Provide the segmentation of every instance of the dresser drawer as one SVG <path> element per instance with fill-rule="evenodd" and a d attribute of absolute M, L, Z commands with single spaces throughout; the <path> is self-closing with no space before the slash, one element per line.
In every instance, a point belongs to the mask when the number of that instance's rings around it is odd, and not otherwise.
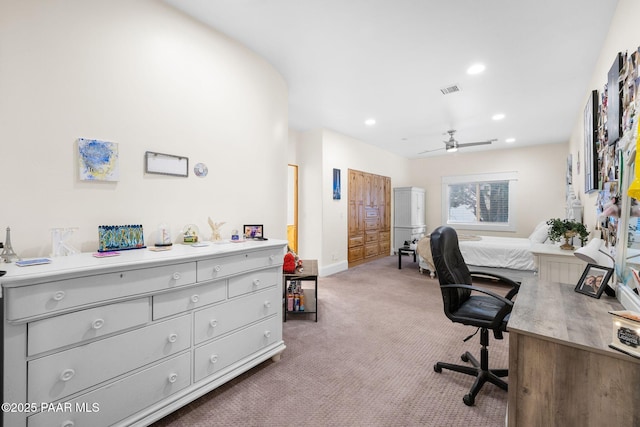
<path fill-rule="evenodd" d="M 275 269 L 261 270 L 234 277 L 229 279 L 228 284 L 229 289 L 228 292 L 229 298 L 245 294 L 281 284 L 282 271 L 279 267 Z"/>
<path fill-rule="evenodd" d="M 199 381 L 252 354 L 272 344 L 282 340 L 282 320 L 280 316 L 274 316 L 264 321 L 241 330 L 235 333 L 205 345 L 195 350 L 194 365 L 194 381 Z"/>
<path fill-rule="evenodd" d="M 16 320 L 45 314 L 88 304 L 149 292 L 168 289 L 196 282 L 196 262 L 171 265 L 88 276 L 27 286 L 5 289 L 7 301 L 7 319 Z"/>
<path fill-rule="evenodd" d="M 350 237 L 348 241 L 349 242 L 348 245 L 349 248 L 355 247 L 363 245 L 364 241 L 364 239 L 362 236 L 358 236 L 356 237 Z"/>
<path fill-rule="evenodd" d="M 269 249 L 222 257 L 197 262 L 197 281 L 200 282 L 225 277 L 243 272 L 249 270 L 262 268 L 272 266 L 281 266 L 283 262 L 284 252 L 282 249 Z"/>
<path fill-rule="evenodd" d="M 198 311 L 194 314 L 194 342 L 196 345 L 203 342 L 239 328 L 246 325 L 280 312 L 282 293 L 281 287 L 277 287 L 262 292 L 258 292 L 241 298 Z"/>
<path fill-rule="evenodd" d="M 93 308 L 41 320 L 29 323 L 27 328 L 28 352 L 29 356 L 68 345 L 103 336 L 149 322 L 149 298 L 141 298 L 134 300 Z"/>
<path fill-rule="evenodd" d="M 365 244 L 378 241 L 378 231 L 366 231 L 365 234 Z"/>
<path fill-rule="evenodd" d="M 365 258 L 375 256 L 379 254 L 379 248 L 377 243 L 373 243 L 371 244 L 365 245 L 365 252 L 364 254 Z"/>
<path fill-rule="evenodd" d="M 189 386 L 190 382 L 191 353 L 184 353 L 116 382 L 83 395 L 64 404 L 71 405 L 72 411 L 42 412 L 28 417 L 28 427 L 70 426 L 81 427 L 110 426 L 124 418 L 141 410 Z M 96 409 L 92 404 L 99 404 Z"/>
<path fill-rule="evenodd" d="M 28 402 L 49 402 L 57 400 L 86 388 L 145 365 L 190 347 L 191 323 L 191 316 L 186 315 L 181 317 L 158 323 L 132 331 L 40 358 L 28 362 Z"/>
<path fill-rule="evenodd" d="M 226 294 L 227 284 L 226 280 L 220 280 L 202 285 L 179 290 L 172 292 L 158 295 L 153 297 L 153 319 L 156 320 L 174 314 L 205 306 L 226 299 Z"/>

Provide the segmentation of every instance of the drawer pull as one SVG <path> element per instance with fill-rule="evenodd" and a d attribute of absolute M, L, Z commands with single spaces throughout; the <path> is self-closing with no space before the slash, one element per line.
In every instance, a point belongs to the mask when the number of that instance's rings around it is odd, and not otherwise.
<path fill-rule="evenodd" d="M 218 359 L 218 355 L 215 354 L 210 356 L 210 363 L 214 364 L 217 363 Z"/>
<path fill-rule="evenodd" d="M 72 369 L 66 369 L 59 375 L 60 380 L 64 381 L 64 382 L 68 381 L 73 378 L 74 374 L 75 376 L 75 371 Z"/>
<path fill-rule="evenodd" d="M 269 259 L 272 263 L 275 259 L 275 254 L 274 256 L 273 254 L 269 256 Z"/>
<path fill-rule="evenodd" d="M 66 295 L 64 291 L 59 291 L 54 294 L 53 299 L 56 301 L 61 301 L 65 296 Z"/>
<path fill-rule="evenodd" d="M 215 273 L 216 272 L 220 272 L 222 268 L 220 265 L 216 265 L 214 268 Z"/>
<path fill-rule="evenodd" d="M 267 330 L 267 331 L 264 332 L 264 337 L 269 338 L 270 338 L 271 334 L 271 332 Z"/>
<path fill-rule="evenodd" d="M 97 330 L 104 326 L 105 321 L 103 319 L 99 318 L 93 321 L 91 327 L 95 330 Z"/>
<path fill-rule="evenodd" d="M 217 320 L 215 319 L 211 319 L 209 323 L 212 328 L 215 328 L 217 325 Z"/>
<path fill-rule="evenodd" d="M 191 300 L 193 303 L 197 303 L 199 300 L 199 295 L 196 294 L 191 296 Z"/>
<path fill-rule="evenodd" d="M 270 301 L 265 301 L 264 303 L 264 307 L 267 308 L 271 308 L 271 304 Z"/>
<path fill-rule="evenodd" d="M 168 336 L 168 342 L 171 343 L 175 343 L 177 341 L 178 337 L 179 336 L 175 333 L 173 333 Z"/>
<path fill-rule="evenodd" d="M 258 279 L 254 279 L 253 282 L 253 286 L 255 287 L 259 287 L 260 285 L 260 280 Z"/>
<path fill-rule="evenodd" d="M 168 378 L 169 383 L 175 383 L 178 378 L 178 374 L 176 373 L 171 373 L 168 377 Z"/>
<path fill-rule="evenodd" d="M 61 425 L 61 427 L 74 427 L 75 425 L 75 423 L 74 422 L 70 420 L 65 420 Z"/>
<path fill-rule="evenodd" d="M 173 273 L 173 276 L 172 276 L 174 280 L 179 280 L 181 278 L 181 274 L 178 272 Z"/>

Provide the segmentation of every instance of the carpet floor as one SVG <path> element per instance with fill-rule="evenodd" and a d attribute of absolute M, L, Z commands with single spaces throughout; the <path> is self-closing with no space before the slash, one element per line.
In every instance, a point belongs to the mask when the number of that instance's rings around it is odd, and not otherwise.
<path fill-rule="evenodd" d="M 479 357 L 479 335 L 466 342 L 462 340 L 475 331 L 472 327 L 452 323 L 445 317 L 437 280 L 419 272 L 416 264 L 407 256 L 400 271 L 397 267 L 397 257 L 392 256 L 361 265 L 319 280 L 318 322 L 314 323 L 312 315 L 290 318 L 284 324 L 284 340 L 287 347 L 279 362 L 267 361 L 155 423 L 153 427 L 186 426 L 432 426 L 504 426 L 508 393 L 491 384 L 485 384 L 471 408 L 461 401 L 474 381 L 473 377 L 445 370 L 437 374 L 432 367 L 438 361 L 461 363 L 460 356 L 467 350 Z M 508 333 L 503 340 L 490 339 L 490 368 L 506 368 L 508 364 Z M 500 284 L 481 283 L 504 295 L 508 289 Z"/>

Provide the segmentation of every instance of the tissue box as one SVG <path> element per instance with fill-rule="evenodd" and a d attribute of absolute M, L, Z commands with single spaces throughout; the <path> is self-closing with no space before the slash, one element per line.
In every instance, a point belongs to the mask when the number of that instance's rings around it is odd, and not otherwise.
<path fill-rule="evenodd" d="M 610 347 L 635 357 L 640 358 L 640 313 L 626 310 L 621 311 L 611 311 L 608 313 L 612 314 L 613 332 L 612 342 Z"/>

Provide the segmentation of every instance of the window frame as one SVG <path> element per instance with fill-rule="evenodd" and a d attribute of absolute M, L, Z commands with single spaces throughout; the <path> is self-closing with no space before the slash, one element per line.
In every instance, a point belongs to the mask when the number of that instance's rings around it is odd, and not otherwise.
<path fill-rule="evenodd" d="M 442 177 L 442 223 L 457 229 L 468 230 L 495 231 L 516 231 L 516 217 L 515 200 L 517 192 L 517 185 L 518 177 L 517 172 L 500 172 L 494 173 L 446 176 Z M 476 184 L 495 182 L 497 181 L 508 181 L 508 222 L 504 223 L 484 223 L 476 222 L 472 223 L 454 222 L 449 222 L 449 209 L 450 185 L 461 184 Z"/>

